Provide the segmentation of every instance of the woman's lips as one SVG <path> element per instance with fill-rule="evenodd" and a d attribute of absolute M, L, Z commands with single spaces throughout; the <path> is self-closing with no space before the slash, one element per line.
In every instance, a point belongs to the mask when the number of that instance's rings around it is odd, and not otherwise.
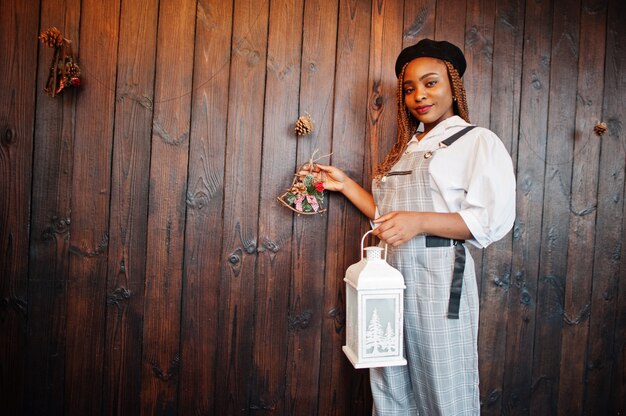
<path fill-rule="evenodd" d="M 420 114 L 423 114 L 429 111 L 432 106 L 433 105 L 428 105 L 426 106 L 421 106 L 416 108 L 416 112 Z"/>

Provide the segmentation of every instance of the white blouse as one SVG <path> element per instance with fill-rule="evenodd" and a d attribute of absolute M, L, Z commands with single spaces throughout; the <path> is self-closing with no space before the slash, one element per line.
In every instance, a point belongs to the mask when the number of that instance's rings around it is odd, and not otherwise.
<path fill-rule="evenodd" d="M 406 152 L 436 150 L 429 165 L 431 193 L 435 212 L 458 212 L 475 238 L 467 241 L 478 247 L 485 247 L 505 236 L 511 229 L 514 223 L 516 206 L 516 185 L 512 160 L 508 152 L 497 135 L 488 129 L 477 127 L 467 133 L 447 148 L 438 149 L 439 143 L 468 125 L 461 117 L 453 116 L 441 122 L 419 141 L 414 136 L 409 143 Z"/>

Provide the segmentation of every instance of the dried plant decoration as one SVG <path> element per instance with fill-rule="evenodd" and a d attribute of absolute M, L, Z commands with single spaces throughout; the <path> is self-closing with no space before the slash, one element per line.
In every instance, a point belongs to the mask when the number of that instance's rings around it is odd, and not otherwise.
<path fill-rule="evenodd" d="M 324 183 L 314 174 L 310 171 L 315 167 L 317 161 L 323 157 L 331 156 L 330 154 L 314 160 L 313 159 L 317 151 L 316 149 L 310 160 L 301 166 L 294 175 L 294 178 L 289 189 L 277 198 L 280 203 L 298 214 L 310 215 L 321 214 L 326 211 L 324 204 Z M 302 175 L 299 173 L 306 170 L 312 173 Z"/>
<path fill-rule="evenodd" d="M 308 113 L 299 117 L 295 124 L 295 132 L 298 136 L 302 136 L 307 135 L 312 133 L 314 129 L 314 121 Z"/>
<path fill-rule="evenodd" d="M 601 136 L 608 130 L 608 127 L 606 123 L 598 121 L 594 127 L 593 132 L 594 130 L 594 134 L 600 137 Z"/>
<path fill-rule="evenodd" d="M 53 97 L 57 95 L 66 88 L 73 87 L 79 87 L 81 83 L 80 74 L 80 69 L 72 51 L 71 40 L 64 38 L 60 31 L 56 27 L 52 27 L 40 33 L 38 39 L 44 44 L 54 49 L 52 61 L 50 66 L 49 73 L 44 92 Z"/>

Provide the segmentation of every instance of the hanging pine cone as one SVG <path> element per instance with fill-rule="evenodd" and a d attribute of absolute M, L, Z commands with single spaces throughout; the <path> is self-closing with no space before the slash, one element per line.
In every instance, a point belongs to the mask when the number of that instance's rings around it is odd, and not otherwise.
<path fill-rule="evenodd" d="M 295 131 L 297 135 L 302 136 L 312 133 L 314 127 L 314 123 L 310 115 L 307 114 L 299 117 L 295 124 Z"/>
<path fill-rule="evenodd" d="M 593 129 L 595 134 L 598 136 L 602 136 L 607 130 L 608 128 L 607 124 L 604 122 L 597 122 Z"/>
<path fill-rule="evenodd" d="M 47 44 L 50 47 L 58 47 L 62 45 L 64 39 L 60 31 L 56 27 L 52 27 L 45 31 L 46 32 L 41 32 L 39 36 L 39 40 L 43 43 Z"/>
<path fill-rule="evenodd" d="M 78 65 L 72 61 L 66 62 L 65 69 L 65 70 L 67 74 L 70 78 L 78 78 L 80 75 L 80 69 Z"/>

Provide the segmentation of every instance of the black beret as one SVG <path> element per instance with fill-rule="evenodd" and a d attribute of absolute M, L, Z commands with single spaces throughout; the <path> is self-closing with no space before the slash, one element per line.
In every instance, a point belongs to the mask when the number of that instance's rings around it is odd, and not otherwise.
<path fill-rule="evenodd" d="M 458 72 L 460 77 L 464 74 L 466 67 L 466 61 L 462 51 L 458 47 L 447 41 L 437 41 L 429 39 L 422 39 L 417 43 L 402 50 L 397 59 L 395 66 L 395 73 L 398 78 L 405 64 L 419 57 L 429 57 L 441 59 L 450 62 Z"/>

